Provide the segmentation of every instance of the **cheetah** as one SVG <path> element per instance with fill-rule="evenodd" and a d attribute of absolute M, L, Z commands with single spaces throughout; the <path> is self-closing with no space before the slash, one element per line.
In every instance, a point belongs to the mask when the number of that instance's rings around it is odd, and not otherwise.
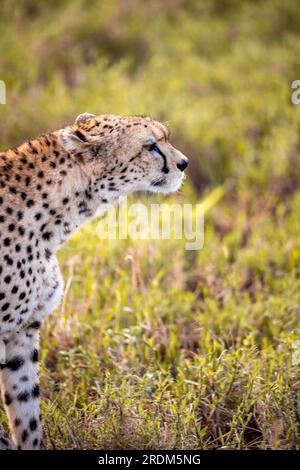
<path fill-rule="evenodd" d="M 39 331 L 44 319 L 57 308 L 62 299 L 64 285 L 56 257 L 56 250 L 86 222 L 104 213 L 111 204 L 117 204 L 121 197 L 140 190 L 167 193 L 178 190 L 181 185 L 188 162 L 187 158 L 169 143 L 169 131 L 165 125 L 148 117 L 132 116 L 98 115 L 83 113 L 70 125 L 56 131 L 44 134 L 17 147 L 0 154 L 0 340 L 5 349 L 5 359 L 0 366 L 0 389 L 11 432 L 10 438 L 0 423 L 0 449 L 39 449 L 43 447 L 41 418 L 39 408 L 39 376 L 38 363 Z"/>

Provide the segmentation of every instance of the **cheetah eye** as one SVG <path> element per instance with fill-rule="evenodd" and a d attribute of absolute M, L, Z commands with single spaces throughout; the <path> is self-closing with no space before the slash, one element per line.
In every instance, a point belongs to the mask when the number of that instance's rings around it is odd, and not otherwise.
<path fill-rule="evenodd" d="M 159 150 L 156 143 L 153 143 L 146 146 L 146 147 L 150 152 L 154 151 L 158 151 Z"/>

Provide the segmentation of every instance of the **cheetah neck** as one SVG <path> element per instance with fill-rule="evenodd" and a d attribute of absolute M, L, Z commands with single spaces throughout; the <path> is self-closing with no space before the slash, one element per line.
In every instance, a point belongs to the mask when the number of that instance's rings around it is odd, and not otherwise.
<path fill-rule="evenodd" d="M 81 226 L 92 218 L 105 212 L 111 205 L 117 203 L 121 191 L 113 193 L 107 189 L 109 182 L 101 184 L 101 179 L 106 180 L 107 176 L 104 170 L 102 175 L 94 176 L 86 173 L 78 162 L 60 146 L 56 133 L 44 135 L 2 155 L 2 164 L 0 168 L 0 196 L 3 190 L 9 207 L 16 207 L 20 209 L 9 216 L 18 223 L 19 229 L 24 236 L 41 241 L 45 246 L 45 251 L 48 257 L 55 253 L 59 246 L 73 235 Z M 9 178 L 9 188 L 7 182 Z"/>

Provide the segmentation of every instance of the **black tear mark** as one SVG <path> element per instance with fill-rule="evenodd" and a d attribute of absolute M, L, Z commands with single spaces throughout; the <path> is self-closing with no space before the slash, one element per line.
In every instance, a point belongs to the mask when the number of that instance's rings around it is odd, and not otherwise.
<path fill-rule="evenodd" d="M 165 155 L 156 144 L 153 144 L 152 146 L 152 150 L 156 151 L 158 154 L 162 156 L 164 163 L 162 170 L 162 172 L 166 174 L 169 173 L 169 169 L 167 163 L 167 159 Z"/>

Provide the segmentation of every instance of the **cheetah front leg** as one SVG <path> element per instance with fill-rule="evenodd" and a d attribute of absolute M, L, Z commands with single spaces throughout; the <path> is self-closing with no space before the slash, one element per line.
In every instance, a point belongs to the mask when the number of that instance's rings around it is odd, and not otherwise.
<path fill-rule="evenodd" d="M 7 413 L 12 434 L 12 439 L 14 444 L 17 449 L 38 449 L 41 444 L 41 427 L 39 407 L 39 392 L 38 353 L 39 333 L 37 321 L 31 325 L 31 326 L 15 335 L 9 342 L 6 347 L 6 364 L 1 366 L 1 388 L 5 409 Z"/>

